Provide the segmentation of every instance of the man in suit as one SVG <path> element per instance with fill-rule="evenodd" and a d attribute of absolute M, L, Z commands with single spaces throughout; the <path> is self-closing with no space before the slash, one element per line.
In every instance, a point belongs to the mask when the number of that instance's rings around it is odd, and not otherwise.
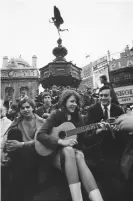
<path fill-rule="evenodd" d="M 119 161 L 124 149 L 126 140 L 125 139 L 127 135 L 126 136 L 124 132 L 113 132 L 113 131 L 108 124 L 104 123 L 100 123 L 100 128 L 99 128 L 88 133 L 83 137 L 82 137 L 80 142 L 81 148 L 83 151 L 85 155 L 88 165 L 92 171 L 93 173 L 101 184 L 103 188 L 103 195 L 105 191 L 105 200 L 109 201 L 113 200 L 114 201 L 115 199 L 118 201 L 119 198 L 116 196 L 120 193 L 117 192 L 120 191 L 120 186 L 118 190 L 115 185 L 119 186 L 120 180 Z M 106 122 L 108 118 L 113 117 L 117 117 L 123 114 L 123 112 L 122 108 L 117 105 L 113 104 L 111 101 L 111 89 L 109 86 L 105 85 L 100 88 L 99 93 L 99 102 L 95 104 L 90 106 L 88 109 L 88 113 L 86 119 L 86 124 L 97 123 L 102 121 L 100 120 L 104 120 Z M 115 183 L 114 185 L 114 181 L 115 179 Z M 87 135 L 90 134 L 92 135 Z"/>

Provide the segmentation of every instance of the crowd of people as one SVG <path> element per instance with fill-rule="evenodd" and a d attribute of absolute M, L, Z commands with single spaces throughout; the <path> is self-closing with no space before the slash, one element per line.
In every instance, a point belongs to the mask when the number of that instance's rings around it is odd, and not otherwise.
<path fill-rule="evenodd" d="M 107 81 L 106 76 L 100 78 L 103 84 L 98 93 L 92 93 L 88 87 L 85 93 L 78 89 L 69 87 L 54 86 L 50 89 L 46 89 L 37 96 L 35 100 L 31 100 L 28 96 L 24 95 L 17 100 L 17 104 L 12 104 L 10 106 L 2 100 L 0 105 L 1 127 L 1 151 L 2 201 L 32 201 L 38 180 L 38 174 L 39 168 L 42 163 L 56 168 L 65 175 L 71 195 L 72 201 L 83 201 L 81 186 L 82 185 L 86 192 L 89 200 L 94 201 L 128 201 L 133 200 L 132 186 L 133 182 L 133 158 L 132 154 L 133 148 L 133 117 L 132 106 L 127 113 L 119 103 L 112 87 Z M 128 163 L 127 158 L 130 159 Z"/>

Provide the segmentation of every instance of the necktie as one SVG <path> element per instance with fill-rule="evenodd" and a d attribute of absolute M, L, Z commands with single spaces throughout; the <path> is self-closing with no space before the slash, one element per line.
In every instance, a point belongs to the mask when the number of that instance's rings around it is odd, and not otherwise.
<path fill-rule="evenodd" d="M 108 118 L 108 110 L 107 106 L 104 106 L 104 120 L 107 120 Z"/>

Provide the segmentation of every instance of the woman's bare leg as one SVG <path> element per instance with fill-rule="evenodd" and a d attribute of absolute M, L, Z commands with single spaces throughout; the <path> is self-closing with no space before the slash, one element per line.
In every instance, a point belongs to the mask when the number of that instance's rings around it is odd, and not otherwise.
<path fill-rule="evenodd" d="M 96 182 L 91 172 L 86 164 L 83 153 L 79 151 L 76 151 L 76 157 L 78 169 L 80 177 L 85 189 L 87 192 L 90 199 L 90 200 L 95 201 L 103 201 L 103 199 L 99 190 Z"/>
<path fill-rule="evenodd" d="M 75 156 L 75 152 L 73 148 L 71 147 L 66 147 L 62 149 L 62 153 L 64 157 L 65 161 L 64 164 L 65 172 L 69 186 L 72 198 L 73 201 L 81 201 L 83 200 L 81 190 L 79 179 L 78 170 Z"/>

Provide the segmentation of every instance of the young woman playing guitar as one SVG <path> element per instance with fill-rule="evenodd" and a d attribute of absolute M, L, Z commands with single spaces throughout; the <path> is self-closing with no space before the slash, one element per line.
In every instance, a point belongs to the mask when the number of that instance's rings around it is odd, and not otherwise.
<path fill-rule="evenodd" d="M 58 137 L 60 136 L 55 135 L 51 135 L 51 132 L 54 127 L 58 127 L 59 126 L 65 122 L 69 122 L 73 123 L 75 127 L 79 127 L 84 125 L 82 117 L 80 114 L 80 97 L 78 93 L 76 91 L 72 90 L 64 90 L 60 98 L 60 109 L 57 110 L 53 112 L 50 116 L 44 123 L 37 134 L 36 139 L 38 141 L 47 147 L 54 150 L 56 150 L 46 157 L 51 157 L 51 165 L 53 165 L 65 173 L 68 183 L 71 195 L 73 201 L 83 201 L 80 182 L 81 181 L 85 189 L 86 190 L 91 201 L 103 201 L 103 199 L 97 185 L 95 180 L 91 172 L 87 166 L 84 157 L 83 153 L 79 150 L 74 147 L 78 145 L 77 140 L 73 138 L 68 138 L 62 139 Z"/>

